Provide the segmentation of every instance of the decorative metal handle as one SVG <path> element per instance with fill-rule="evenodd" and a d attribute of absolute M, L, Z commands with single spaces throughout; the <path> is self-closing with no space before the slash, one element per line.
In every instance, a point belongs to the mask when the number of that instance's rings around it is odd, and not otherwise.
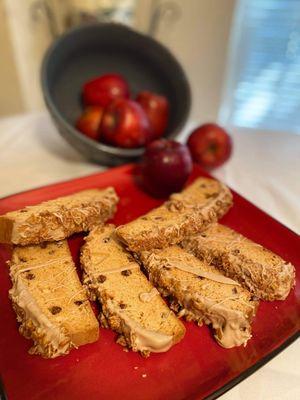
<path fill-rule="evenodd" d="M 38 0 L 33 3 L 32 4 L 30 8 L 30 14 L 33 21 L 38 21 L 42 18 L 46 19 L 48 25 L 49 31 L 53 39 L 54 39 L 59 36 L 59 31 L 56 19 L 53 13 L 53 11 L 46 0 Z"/>
<path fill-rule="evenodd" d="M 151 18 L 149 25 L 148 34 L 153 37 L 157 35 L 160 23 L 164 21 L 169 25 L 173 24 L 175 22 L 180 18 L 182 13 L 180 6 L 176 3 L 169 1 L 170 2 L 165 2 L 158 5 L 155 9 Z"/>

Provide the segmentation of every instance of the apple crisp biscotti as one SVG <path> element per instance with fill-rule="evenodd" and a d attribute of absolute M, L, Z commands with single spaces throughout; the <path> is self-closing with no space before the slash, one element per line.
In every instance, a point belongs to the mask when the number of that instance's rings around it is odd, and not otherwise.
<path fill-rule="evenodd" d="M 190 237 L 183 241 L 182 245 L 200 259 L 213 265 L 230 277 L 238 281 L 258 297 L 267 300 L 284 300 L 288 295 L 295 282 L 295 269 L 292 264 L 285 261 L 280 257 L 272 252 L 257 244 L 231 229 L 221 224 L 213 224 L 200 234 Z"/>
<path fill-rule="evenodd" d="M 10 274 L 14 287 L 8 292 L 17 315 L 17 319 L 20 323 L 19 332 L 27 338 L 33 340 L 34 344 L 29 353 L 38 354 L 45 358 L 53 358 L 67 353 L 73 348 L 89 343 L 97 341 L 99 334 L 99 326 L 86 295 L 85 290 L 81 284 L 66 241 L 50 243 L 41 246 L 37 245 L 14 248 L 10 265 Z"/>
<path fill-rule="evenodd" d="M 197 233 L 207 227 L 208 224 L 215 222 L 225 214 L 232 205 L 232 196 L 230 190 L 224 185 L 216 180 L 204 178 L 199 178 L 188 187 L 180 193 L 172 194 L 168 201 L 161 206 L 151 211 L 145 215 L 123 226 L 119 226 L 116 230 L 117 234 L 120 239 L 131 251 L 138 252 L 155 248 L 163 248 L 169 245 L 178 243 L 188 236 Z"/>
<path fill-rule="evenodd" d="M 101 324 L 114 330 L 119 334 L 118 343 L 142 354 L 147 357 L 150 352 L 165 352 L 182 339 L 185 333 L 184 326 L 167 306 L 157 291 L 140 270 L 139 265 L 129 253 L 114 239 L 114 225 L 94 228 L 86 238 L 86 242 L 82 248 L 81 261 L 85 274 L 84 282 L 93 300 L 99 299 L 102 307 L 100 318 Z"/>
<path fill-rule="evenodd" d="M 229 348 L 245 344 L 251 337 L 251 322 L 256 312 L 258 301 L 245 289 L 236 282 L 224 276 L 215 268 L 201 261 L 180 247 L 175 245 L 168 248 L 142 252 L 139 257 L 149 275 L 150 281 L 159 289 L 163 296 L 168 297 L 172 308 L 177 312 L 179 316 L 183 316 L 188 320 L 196 321 L 201 326 L 203 322 L 211 325 L 215 333 L 215 338 L 222 347 Z"/>
<path fill-rule="evenodd" d="M 75 194 L 44 202 L 38 205 L 26 207 L 20 210 L 6 213 L 8 214 L 0 216 L 0 242 L 5 243 L 11 243 L 19 245 L 37 244 L 47 241 L 56 241 L 64 239 L 77 232 L 86 231 L 90 230 L 94 225 L 104 222 L 109 219 L 115 214 L 118 198 L 113 188 L 110 187 L 103 190 L 95 189 L 82 191 Z"/>

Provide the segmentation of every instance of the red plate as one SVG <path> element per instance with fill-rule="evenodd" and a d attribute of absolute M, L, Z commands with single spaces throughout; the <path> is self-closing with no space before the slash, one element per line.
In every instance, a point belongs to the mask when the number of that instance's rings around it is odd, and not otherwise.
<path fill-rule="evenodd" d="M 31 344 L 18 333 L 16 319 L 8 298 L 8 291 L 11 285 L 5 261 L 9 258 L 8 250 L 1 246 L 0 255 L 0 326 L 0 372 L 9 400 L 39 399 L 48 400 L 117 399 L 127 400 L 186 399 L 215 398 L 243 379 L 270 359 L 294 340 L 299 335 L 300 317 L 300 269 L 299 251 L 300 245 L 298 236 L 238 195 L 234 193 L 234 206 L 225 217 L 222 222 L 277 253 L 297 267 L 297 285 L 285 302 L 261 302 L 257 315 L 253 324 L 253 336 L 246 348 L 242 347 L 227 350 L 220 347 L 213 339 L 210 330 L 205 326 L 199 328 L 192 323 L 186 323 L 187 332 L 185 338 L 167 353 L 155 354 L 146 359 L 135 353 L 123 351 L 122 347 L 114 343 L 115 334 L 109 330 L 102 329 L 99 341 L 72 351 L 69 355 L 51 360 L 45 360 L 37 356 L 31 356 L 26 353 Z M 114 186 L 121 199 L 114 222 L 118 224 L 128 222 L 161 203 L 146 195 L 135 185 L 132 173 L 134 167 L 127 165 L 106 172 L 14 195 L 0 200 L 0 214 L 26 206 L 88 188 Z M 77 262 L 82 237 L 78 235 L 68 241 Z M 195 168 L 192 179 L 202 174 L 199 169 Z"/>

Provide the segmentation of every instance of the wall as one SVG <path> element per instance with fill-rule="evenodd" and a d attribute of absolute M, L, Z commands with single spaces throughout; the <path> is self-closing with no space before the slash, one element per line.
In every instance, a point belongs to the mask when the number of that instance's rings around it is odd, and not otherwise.
<path fill-rule="evenodd" d="M 22 99 L 19 79 L 15 63 L 14 55 L 10 35 L 3 0 L 0 0 L 0 89 L 0 116 L 11 114 L 19 113 L 24 110 L 24 105 Z"/>
<path fill-rule="evenodd" d="M 217 119 L 222 92 L 230 27 L 232 17 L 236 0 L 176 0 L 181 11 L 181 15 L 178 21 L 173 24 L 172 29 L 165 29 L 161 26 L 158 37 L 168 46 L 169 46 L 182 63 L 188 75 L 192 89 L 193 97 L 193 105 L 191 116 L 194 120 L 201 122 Z"/>
<path fill-rule="evenodd" d="M 178 19 L 172 23 L 167 23 L 168 17 L 166 17 L 166 22 L 159 25 L 156 37 L 170 47 L 182 63 L 190 80 L 193 94 L 193 105 L 191 117 L 198 122 L 217 119 L 223 83 L 223 78 L 231 19 L 235 4 L 235 0 L 172 0 L 171 3 L 175 3 L 180 14 Z M 14 64 L 6 22 L 3 12 L 3 0 L 0 0 L 2 11 L 0 15 L 1 52 L 5 49 L 4 62 L 0 62 L 0 80 L 2 91 L 0 97 L 0 114 L 19 112 L 23 110 L 30 111 L 40 109 L 44 107 L 40 92 L 39 81 L 39 75 L 40 63 L 44 52 L 51 40 L 49 28 L 43 19 L 33 20 L 30 11 L 30 6 L 35 0 L 4 0 L 8 16 L 9 27 L 17 69 Z M 138 0 L 139 9 L 144 11 L 141 15 L 145 20 L 149 20 L 150 0 Z M 170 3 L 170 0 L 152 0 L 152 4 Z M 4 29 L 6 34 L 1 34 Z"/>
<path fill-rule="evenodd" d="M 40 68 L 43 55 L 48 46 L 51 42 L 51 37 L 48 26 L 41 10 L 36 10 L 33 5 L 38 4 L 36 0 L 4 0 L 7 15 L 7 19 L 16 63 L 18 76 L 20 81 L 20 88 L 22 101 L 26 111 L 33 111 L 45 108 L 40 89 Z"/>

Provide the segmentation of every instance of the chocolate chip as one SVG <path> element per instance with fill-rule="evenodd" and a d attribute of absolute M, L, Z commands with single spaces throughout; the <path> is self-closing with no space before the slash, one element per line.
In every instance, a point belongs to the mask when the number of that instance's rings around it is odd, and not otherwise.
<path fill-rule="evenodd" d="M 78 300 L 74 301 L 74 304 L 78 306 L 81 306 L 79 305 L 83 304 L 83 300 Z"/>
<path fill-rule="evenodd" d="M 102 275 L 99 275 L 97 279 L 98 282 L 100 283 L 104 283 L 106 280 L 107 279 L 106 276 Z"/>
<path fill-rule="evenodd" d="M 103 243 L 108 243 L 110 240 L 110 238 L 108 237 L 104 238 L 103 238 L 102 242 L 103 240 Z"/>
<path fill-rule="evenodd" d="M 27 273 L 26 275 L 26 279 L 31 280 L 33 280 L 35 277 L 36 276 L 32 273 Z"/>
<path fill-rule="evenodd" d="M 201 280 L 205 279 L 201 276 L 198 276 L 196 277 L 200 280 Z"/>
<path fill-rule="evenodd" d="M 124 309 L 128 306 L 126 304 L 122 303 L 119 304 L 119 305 L 121 309 Z"/>
<path fill-rule="evenodd" d="M 234 249 L 234 251 L 233 249 L 231 253 L 234 255 L 238 255 L 240 252 L 240 250 L 236 249 Z"/>
<path fill-rule="evenodd" d="M 175 297 L 172 295 L 170 295 L 167 297 L 169 302 L 171 303 L 176 301 Z"/>
<path fill-rule="evenodd" d="M 40 245 L 41 248 L 43 249 L 47 247 L 47 243 L 46 242 L 42 242 Z"/>
<path fill-rule="evenodd" d="M 207 235 L 203 233 L 202 232 L 201 237 L 207 237 Z"/>
<path fill-rule="evenodd" d="M 214 257 L 212 260 L 212 264 L 218 267 L 221 267 L 222 265 L 222 259 L 219 257 Z"/>
<path fill-rule="evenodd" d="M 218 193 L 205 193 L 205 195 L 204 195 L 206 199 L 215 198 L 218 196 Z"/>
<path fill-rule="evenodd" d="M 133 273 L 129 270 L 124 270 L 120 272 L 122 273 L 121 274 L 124 276 L 129 276 Z"/>
<path fill-rule="evenodd" d="M 236 288 L 234 287 L 232 290 L 233 295 L 234 294 L 237 294 L 238 293 Z"/>
<path fill-rule="evenodd" d="M 58 306 L 54 306 L 50 308 L 50 312 L 54 315 L 59 314 L 57 313 L 61 312 L 62 308 Z"/>

